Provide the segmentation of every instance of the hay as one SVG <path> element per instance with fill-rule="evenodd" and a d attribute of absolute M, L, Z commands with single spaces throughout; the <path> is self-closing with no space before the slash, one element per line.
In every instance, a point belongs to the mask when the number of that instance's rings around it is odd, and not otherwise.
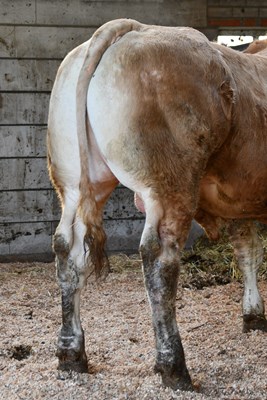
<path fill-rule="evenodd" d="M 221 239 L 217 242 L 210 241 L 207 237 L 203 236 L 197 240 L 193 249 L 188 251 L 184 251 L 182 258 L 185 270 L 187 274 L 191 274 L 204 272 L 213 275 L 220 281 L 220 277 L 225 278 L 228 282 L 235 281 L 242 281 L 242 274 L 239 269 L 233 253 L 233 246 L 231 245 L 227 234 L 223 232 Z M 266 228 L 264 227 L 259 229 L 259 236 L 263 243 L 264 253 L 263 262 L 259 269 L 258 275 L 260 280 L 267 280 L 267 241 Z"/>
<path fill-rule="evenodd" d="M 130 270 L 136 272 L 141 271 L 142 262 L 139 254 L 128 255 L 121 253 L 117 253 L 119 254 L 114 254 L 109 257 L 109 261 L 111 270 L 111 272 L 120 273 L 126 272 Z"/>
<path fill-rule="evenodd" d="M 227 284 L 233 281 L 242 282 L 242 274 L 239 270 L 233 252 L 233 248 L 228 239 L 227 235 L 223 233 L 221 239 L 217 242 L 211 242 L 205 235 L 199 238 L 192 249 L 183 251 L 182 256 L 182 265 L 180 277 L 180 284 L 186 288 L 191 288 L 202 289 L 210 286 Z M 127 256 L 126 254 L 116 254 L 109 257 L 112 272 L 121 273 L 128 272 L 129 270 L 137 272 L 141 270 L 142 261 L 139 254 Z M 263 263 L 259 270 L 259 280 L 267 280 L 267 257 L 265 249 L 267 248 L 267 239 L 265 229 L 261 229 L 260 235 L 264 248 L 264 258 Z"/>
<path fill-rule="evenodd" d="M 224 234 L 223 237 L 217 242 L 211 242 L 204 236 L 200 237 L 196 242 L 193 249 L 184 251 L 182 256 L 183 266 L 181 274 L 182 286 L 187 287 L 201 289 L 205 287 L 212 286 L 219 284 L 227 284 L 234 280 L 240 280 L 242 277 L 233 255 L 233 248 Z"/>

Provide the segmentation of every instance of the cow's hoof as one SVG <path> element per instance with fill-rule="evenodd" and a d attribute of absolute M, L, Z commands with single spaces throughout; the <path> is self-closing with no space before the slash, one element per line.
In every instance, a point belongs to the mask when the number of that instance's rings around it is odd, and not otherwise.
<path fill-rule="evenodd" d="M 154 368 L 155 372 L 161 374 L 162 380 L 163 385 L 172 389 L 173 390 L 192 391 L 194 390 L 190 376 L 186 367 L 184 367 L 182 373 L 181 372 L 179 368 L 178 369 L 176 365 L 167 365 L 159 364 L 157 363 Z"/>
<path fill-rule="evenodd" d="M 260 330 L 264 332 L 267 332 L 267 321 L 264 315 L 259 315 L 252 314 L 248 315 L 244 315 L 243 318 L 243 332 L 246 333 L 253 330 Z"/>
<path fill-rule="evenodd" d="M 88 373 L 88 365 L 87 358 L 85 350 L 84 336 L 82 332 L 82 335 L 76 336 L 67 336 L 59 335 L 58 344 L 56 355 L 58 357 L 59 361 L 58 369 L 64 371 L 73 371 L 81 373 Z"/>
<path fill-rule="evenodd" d="M 56 355 L 59 359 L 58 370 L 64 371 L 68 371 L 68 372 L 72 371 L 80 373 L 88 373 L 88 365 L 86 353 L 78 353 L 77 351 L 73 350 L 66 350 L 58 349 L 56 353 Z"/>
<path fill-rule="evenodd" d="M 87 359 L 83 359 L 74 361 L 70 360 L 63 360 L 59 359 L 58 370 L 64 371 L 71 372 L 71 371 L 81 373 L 89 373 Z"/>

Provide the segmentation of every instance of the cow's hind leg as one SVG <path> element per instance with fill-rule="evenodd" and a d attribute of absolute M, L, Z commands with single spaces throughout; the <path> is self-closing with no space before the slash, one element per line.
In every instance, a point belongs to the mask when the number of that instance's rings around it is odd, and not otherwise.
<path fill-rule="evenodd" d="M 98 193 L 99 201 L 97 202 L 92 198 L 86 202 L 86 206 L 94 208 L 94 213 L 91 213 L 87 209 L 87 220 L 85 219 L 79 197 L 76 198 L 75 207 L 73 202 L 69 210 L 66 209 L 67 203 L 64 204 L 62 217 L 54 238 L 54 248 L 56 255 L 56 262 L 58 279 L 61 290 L 62 302 L 62 326 L 58 337 L 57 356 L 59 360 L 59 364 L 58 369 L 66 371 L 88 372 L 88 364 L 85 349 L 84 334 L 80 320 L 80 300 L 81 292 L 86 283 L 88 276 L 95 270 L 90 255 L 90 248 L 93 241 L 93 249 L 98 247 L 103 248 L 105 236 L 102 226 L 102 209 L 106 199 L 115 186 L 114 180 L 110 186 L 105 186 L 104 192 Z M 88 232 L 92 232 L 92 227 L 97 233 L 94 238 L 88 238 Z M 73 213 L 73 220 L 69 217 Z M 89 214 L 91 215 L 91 219 L 88 219 Z M 102 243 L 98 242 L 101 237 Z"/>
<path fill-rule="evenodd" d="M 84 283 L 84 278 L 82 275 L 86 268 L 86 261 L 82 258 L 84 253 L 83 244 L 83 240 L 85 229 L 84 225 L 77 214 L 79 199 L 79 191 L 78 187 L 74 188 L 65 187 L 61 194 L 62 208 L 62 214 L 60 222 L 56 230 L 53 240 L 53 246 L 56 257 L 56 266 L 59 285 L 61 290 L 62 308 L 62 326 L 58 337 L 57 356 L 59 359 L 59 369 L 64 370 L 74 370 L 78 372 L 87 372 L 88 368 L 84 344 L 84 336 L 79 317 L 79 309 L 80 293 Z"/>
<path fill-rule="evenodd" d="M 256 228 L 253 222 L 234 221 L 230 231 L 231 235 L 231 240 L 234 247 L 234 252 L 237 259 L 238 265 L 243 274 L 244 282 L 243 309 L 243 332 L 259 329 L 260 330 L 267 331 L 267 323 L 264 312 L 264 303 L 258 289 L 257 282 L 257 275 L 258 269 L 262 262 L 263 258 L 263 249 L 261 241 L 257 234 Z"/>
<path fill-rule="evenodd" d="M 163 209 L 160 203 L 150 198 L 145 200 L 146 216 L 146 221 L 140 245 L 140 251 L 142 258 L 145 283 L 152 312 L 152 319 L 156 342 L 156 349 L 157 353 L 156 360 L 155 371 L 161 373 L 163 384 L 173 389 L 192 390 L 192 383 L 186 366 L 183 348 L 177 325 L 175 313 L 175 305 L 179 268 L 180 246 L 184 244 L 190 225 L 191 219 L 180 211 Z"/>
<path fill-rule="evenodd" d="M 88 372 L 87 358 L 85 352 L 84 335 L 80 320 L 80 313 L 79 308 L 81 291 L 85 283 L 87 272 L 87 255 L 84 255 L 83 243 L 83 239 L 85 231 L 85 227 L 81 220 L 76 216 L 72 227 L 73 233 L 73 242 L 70 246 L 63 238 L 63 234 L 55 235 L 54 240 L 54 249 L 56 253 L 56 263 L 58 280 L 61 291 L 62 309 L 62 326 L 58 337 L 57 356 L 59 360 L 58 369 L 68 371 L 73 370 L 77 372 Z"/>

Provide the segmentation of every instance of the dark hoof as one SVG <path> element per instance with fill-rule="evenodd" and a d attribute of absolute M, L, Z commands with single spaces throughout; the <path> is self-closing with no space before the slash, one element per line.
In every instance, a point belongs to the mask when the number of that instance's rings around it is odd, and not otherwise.
<path fill-rule="evenodd" d="M 58 348 L 56 354 L 59 360 L 58 369 L 64 371 L 73 371 L 81 373 L 88 373 L 88 366 L 87 357 L 85 351 L 84 338 L 83 334 L 82 336 L 70 337 L 59 336 L 58 344 Z"/>
<path fill-rule="evenodd" d="M 59 349 L 61 350 L 57 350 L 56 355 L 59 359 L 58 369 L 62 371 L 69 371 L 67 372 L 74 371 L 80 373 L 89 373 L 88 368 L 88 364 L 86 354 L 84 353 L 81 354 L 74 350 L 63 350 Z"/>
<path fill-rule="evenodd" d="M 168 365 L 156 364 L 154 368 L 154 371 L 161 374 L 162 380 L 163 385 L 172 389 L 172 390 L 193 391 L 195 391 L 194 390 L 190 376 L 186 367 L 184 367 L 182 373 L 179 370 L 176 365 Z"/>
<path fill-rule="evenodd" d="M 267 332 L 267 321 L 264 315 L 256 315 L 250 314 L 252 315 L 244 315 L 243 318 L 243 332 L 246 333 L 253 330 L 260 330 L 264 332 Z"/>

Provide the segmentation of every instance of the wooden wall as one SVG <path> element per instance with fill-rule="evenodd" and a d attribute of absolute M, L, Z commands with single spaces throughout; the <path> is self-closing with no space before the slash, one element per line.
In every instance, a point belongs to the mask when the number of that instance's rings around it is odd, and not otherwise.
<path fill-rule="evenodd" d="M 0 260 L 12 257 L 19 259 L 33 254 L 35 258 L 51 256 L 51 238 L 60 217 L 60 212 L 56 196 L 50 185 L 46 168 L 46 149 L 45 140 L 49 98 L 56 71 L 62 59 L 72 48 L 88 39 L 97 27 L 110 19 L 124 17 L 134 18 L 145 23 L 168 25 L 183 25 L 192 26 L 207 32 L 211 29 L 214 35 L 214 25 L 207 26 L 207 5 L 214 8 L 209 12 L 216 17 L 216 9 L 221 7 L 224 2 L 205 0 L 91 0 L 1 0 L 0 15 L 0 235 Z M 144 217 L 134 209 L 132 193 L 120 186 L 115 192 L 106 207 L 104 216 L 106 229 L 109 237 L 108 248 L 115 251 L 137 250 Z M 226 1 L 226 4 L 230 7 L 230 2 Z"/>

